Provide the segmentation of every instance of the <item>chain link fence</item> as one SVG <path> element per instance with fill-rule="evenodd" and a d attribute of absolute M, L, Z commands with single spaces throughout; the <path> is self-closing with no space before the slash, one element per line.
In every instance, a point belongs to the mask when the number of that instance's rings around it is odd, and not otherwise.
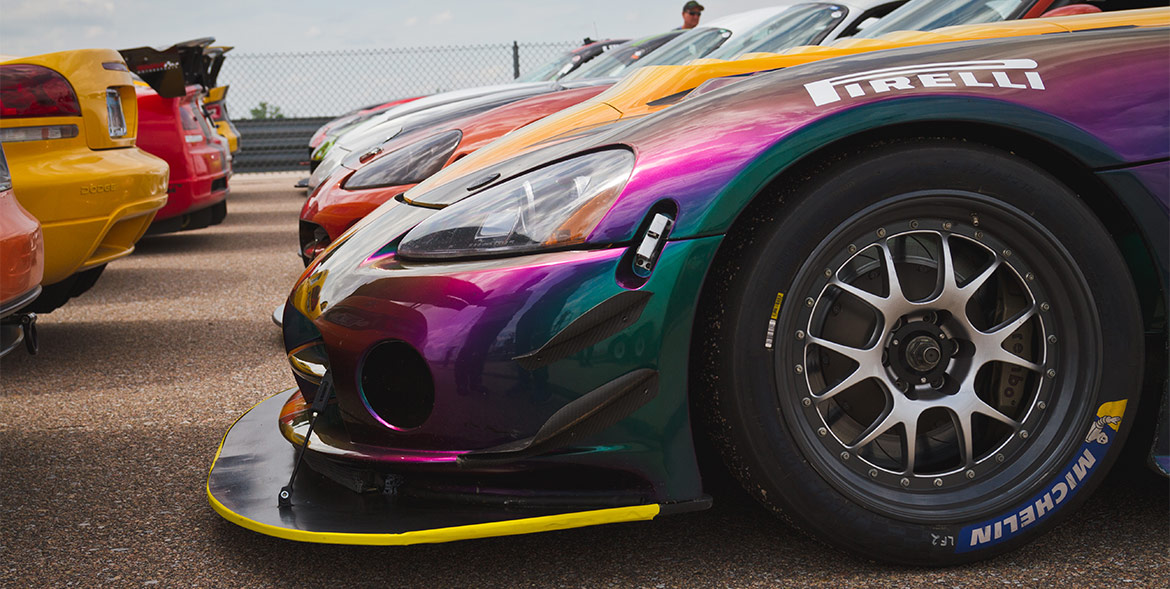
<path fill-rule="evenodd" d="M 228 54 L 217 82 L 231 86 L 227 99 L 229 114 L 241 135 L 240 150 L 233 165 L 236 172 L 307 170 L 308 139 L 322 123 L 351 110 L 399 99 L 464 88 L 504 83 L 546 64 L 579 44 L 571 42 L 549 43 L 512 43 L 506 44 L 423 48 L 282 53 Z"/>

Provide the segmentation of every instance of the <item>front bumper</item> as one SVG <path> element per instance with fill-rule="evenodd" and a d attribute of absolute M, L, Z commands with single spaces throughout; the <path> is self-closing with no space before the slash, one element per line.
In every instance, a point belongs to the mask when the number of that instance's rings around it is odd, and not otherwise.
<path fill-rule="evenodd" d="M 292 506 L 278 507 L 277 495 L 281 487 L 287 483 L 296 452 L 274 427 L 289 391 L 268 398 L 238 419 L 225 436 L 213 462 L 206 488 L 210 504 L 222 517 L 238 525 L 268 535 L 304 542 L 375 545 L 402 545 L 439 542 L 567 529 L 609 523 L 649 520 L 661 514 L 707 508 L 709 499 L 668 506 L 649 504 L 578 511 L 570 507 L 541 507 L 489 506 L 470 504 L 453 507 L 450 503 L 404 499 L 386 492 L 357 495 L 347 492 L 314 472 L 305 472 L 297 479 Z"/>
<path fill-rule="evenodd" d="M 706 508 L 688 420 L 687 373 L 692 319 L 701 284 L 720 241 L 718 236 L 667 243 L 652 276 L 636 286 L 624 281 L 621 268 L 630 263 L 628 248 L 558 252 L 501 259 L 412 265 L 344 238 L 308 269 L 283 310 L 285 341 L 299 386 L 260 404 L 230 430 L 208 480 L 211 502 L 227 519 L 256 531 L 305 541 L 388 544 L 440 541 L 652 518 L 659 513 Z M 388 342 L 417 356 L 433 380 L 433 407 L 423 419 L 407 427 L 394 426 L 378 413 L 375 387 L 361 376 L 375 348 Z M 310 417 L 306 401 L 327 377 L 337 391 L 314 425 L 293 491 L 292 507 L 278 508 L 277 495 L 293 469 L 294 448 L 305 442 Z M 394 367 L 370 360 L 370 365 L 400 381 L 409 377 Z M 354 234 L 386 239 L 397 230 L 368 228 Z M 401 224 L 416 223 L 404 209 Z"/>
<path fill-rule="evenodd" d="M 631 262 L 628 248 L 559 252 L 505 259 L 418 265 L 399 263 L 393 256 L 375 255 L 355 266 L 334 251 L 315 265 L 293 293 L 283 319 L 286 344 L 301 389 L 311 398 L 326 371 L 336 385 L 336 419 L 321 420 L 307 452 L 384 471 L 463 473 L 489 470 L 483 463 L 462 457 L 532 441 L 561 421 L 571 404 L 629 403 L 622 379 L 642 369 L 657 373 L 657 393 L 601 429 L 559 447 L 539 446 L 545 450 L 490 469 L 522 472 L 557 465 L 613 472 L 615 489 L 636 490 L 645 501 L 658 503 L 694 499 L 701 491 L 689 425 L 686 370 L 695 302 L 719 237 L 668 243 L 650 280 L 634 288 L 623 282 L 622 269 Z M 421 393 L 434 401 L 422 417 L 410 423 L 396 421 L 396 407 L 382 402 L 411 394 L 402 389 L 374 387 L 378 374 L 392 371 L 399 380 L 412 378 L 413 372 L 386 365 L 376 351 L 388 344 L 404 356 L 413 355 L 429 388 Z M 538 351 L 547 358 L 530 362 Z"/>

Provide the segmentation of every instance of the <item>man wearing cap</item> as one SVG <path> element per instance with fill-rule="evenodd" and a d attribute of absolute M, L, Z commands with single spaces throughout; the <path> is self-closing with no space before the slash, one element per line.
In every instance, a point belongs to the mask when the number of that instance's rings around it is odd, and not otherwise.
<path fill-rule="evenodd" d="M 699 23 L 700 17 L 704 8 L 701 4 L 694 0 L 687 1 L 682 9 L 683 24 L 679 29 L 694 29 Z"/>

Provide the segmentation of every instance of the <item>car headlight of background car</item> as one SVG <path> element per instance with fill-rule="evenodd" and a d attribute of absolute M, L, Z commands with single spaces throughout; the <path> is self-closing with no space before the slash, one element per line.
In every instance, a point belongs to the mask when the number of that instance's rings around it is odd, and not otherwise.
<path fill-rule="evenodd" d="M 406 235 L 397 251 L 405 258 L 438 259 L 461 257 L 481 257 L 532 252 L 537 250 L 561 248 L 583 243 L 609 209 L 624 187 L 633 169 L 635 158 L 632 152 L 622 149 L 612 149 L 588 154 L 551 165 L 508 180 L 442 210 L 417 226 Z"/>
<path fill-rule="evenodd" d="M 345 182 L 343 187 L 351 190 L 417 184 L 442 169 L 463 138 L 460 130 L 452 130 L 440 133 L 397 150 L 379 158 L 360 168 Z M 358 157 L 359 161 L 378 156 L 381 146 L 370 149 Z"/>

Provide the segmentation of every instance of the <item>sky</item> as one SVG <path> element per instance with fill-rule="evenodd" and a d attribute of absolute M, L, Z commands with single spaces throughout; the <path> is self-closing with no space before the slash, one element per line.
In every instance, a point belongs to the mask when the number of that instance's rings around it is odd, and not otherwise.
<path fill-rule="evenodd" d="M 683 0 L 437 0 L 422 2 L 379 0 L 0 0 L 0 55 L 24 56 L 70 49 L 105 47 L 119 49 L 142 46 L 168 46 L 177 41 L 213 36 L 219 44 L 235 46 L 238 53 L 297 52 L 385 48 L 403 48 L 520 42 L 578 42 L 585 37 L 620 38 L 643 36 L 680 26 Z M 776 4 L 765 0 L 713 0 L 705 2 L 704 21 L 741 11 Z"/>

